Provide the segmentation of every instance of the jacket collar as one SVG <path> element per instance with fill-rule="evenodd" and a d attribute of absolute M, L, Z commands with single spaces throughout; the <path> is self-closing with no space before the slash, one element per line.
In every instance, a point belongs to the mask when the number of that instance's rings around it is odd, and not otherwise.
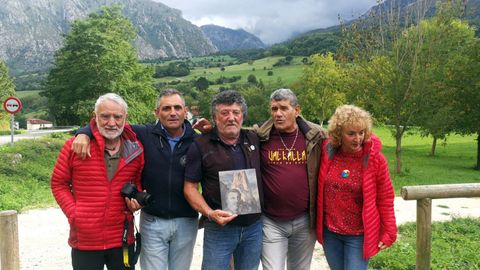
<path fill-rule="evenodd" d="M 125 164 L 127 164 L 143 152 L 143 148 L 140 145 L 136 137 L 136 135 L 129 124 L 127 122 L 121 135 L 123 142 L 123 149 L 122 156 L 125 160 Z M 101 149 L 104 149 L 105 145 L 105 140 L 101 134 L 99 130 L 94 117 L 90 121 L 90 127 L 94 136 L 95 140 Z"/>
<path fill-rule="evenodd" d="M 184 125 L 184 133 L 180 140 L 184 140 L 182 139 L 187 138 L 193 137 L 196 134 L 188 120 L 184 120 L 183 127 Z M 152 133 L 162 137 L 166 140 L 168 135 L 166 131 L 162 126 L 162 125 L 160 121 L 158 121 L 158 122 L 154 127 L 152 131 Z"/>

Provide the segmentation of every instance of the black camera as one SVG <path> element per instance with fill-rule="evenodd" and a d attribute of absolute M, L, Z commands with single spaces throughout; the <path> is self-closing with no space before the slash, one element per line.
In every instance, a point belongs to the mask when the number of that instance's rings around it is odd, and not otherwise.
<path fill-rule="evenodd" d="M 121 191 L 121 193 L 123 197 L 127 197 L 130 199 L 136 199 L 141 206 L 145 206 L 149 205 L 152 201 L 151 195 L 146 192 L 139 192 L 135 185 L 131 183 L 126 183 L 123 187 Z"/>

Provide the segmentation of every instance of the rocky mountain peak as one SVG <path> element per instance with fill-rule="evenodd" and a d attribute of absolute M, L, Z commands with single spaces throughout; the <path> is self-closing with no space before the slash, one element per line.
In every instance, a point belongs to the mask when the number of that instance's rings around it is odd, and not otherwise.
<path fill-rule="evenodd" d="M 66 33 L 72 21 L 85 18 L 89 13 L 97 11 L 103 6 L 118 4 L 123 7 L 124 15 L 130 19 L 137 30 L 138 34 L 135 44 L 140 59 L 155 59 L 167 57 L 186 57 L 210 54 L 218 50 L 203 33 L 201 29 L 183 18 L 180 11 L 169 7 L 163 4 L 149 0 L 16 0 L 14 1 L 2 1 L 0 12 L 0 57 L 5 60 L 12 72 L 16 74 L 44 69 L 51 65 L 55 51 L 62 46 L 62 35 Z"/>

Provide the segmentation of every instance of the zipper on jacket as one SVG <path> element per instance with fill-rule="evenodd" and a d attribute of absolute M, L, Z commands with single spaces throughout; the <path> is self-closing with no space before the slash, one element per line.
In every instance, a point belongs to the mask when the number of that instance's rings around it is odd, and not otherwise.
<path fill-rule="evenodd" d="M 183 142 L 183 138 L 181 138 L 179 142 L 175 145 L 174 149 L 170 152 L 169 174 L 168 177 L 169 193 L 172 194 L 172 172 L 174 156 L 179 152 L 179 150 L 182 146 Z M 170 196 L 169 199 L 168 206 L 169 214 L 168 212 L 168 217 L 170 218 L 172 217 L 171 213 L 172 209 L 172 204 L 173 196 Z"/>
<path fill-rule="evenodd" d="M 172 198 L 172 174 L 173 158 L 176 146 L 175 146 L 173 151 L 170 151 L 170 160 L 169 165 L 168 184 L 168 189 L 170 196 L 169 195 L 168 206 L 168 211 L 167 215 L 169 219 L 171 216 Z"/>
<path fill-rule="evenodd" d="M 107 247 L 106 246 L 106 235 L 107 221 L 106 216 L 107 218 L 107 210 L 109 209 L 111 200 L 112 198 L 112 185 L 113 179 L 116 177 L 114 177 L 110 180 L 112 181 L 108 181 L 108 195 L 107 202 L 104 209 L 104 215 L 103 219 L 104 223 L 102 227 L 103 240 L 104 246 L 104 251 Z"/>

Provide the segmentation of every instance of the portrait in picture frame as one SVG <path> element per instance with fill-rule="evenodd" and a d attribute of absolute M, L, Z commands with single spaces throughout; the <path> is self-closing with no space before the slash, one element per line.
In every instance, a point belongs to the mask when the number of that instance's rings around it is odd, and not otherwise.
<path fill-rule="evenodd" d="M 231 213 L 241 215 L 247 214 L 260 213 L 261 210 L 258 187 L 255 169 L 241 169 L 243 170 L 220 171 L 219 174 L 222 205 L 222 209 Z"/>

